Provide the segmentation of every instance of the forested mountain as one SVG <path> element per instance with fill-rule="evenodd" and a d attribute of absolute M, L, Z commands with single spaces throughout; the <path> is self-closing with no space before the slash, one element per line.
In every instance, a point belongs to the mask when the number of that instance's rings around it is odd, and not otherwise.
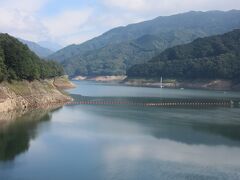
<path fill-rule="evenodd" d="M 240 27 L 240 11 L 236 10 L 225 12 L 220 11 L 198 12 L 191 12 L 164 17 L 159 17 L 152 20 L 113 29 L 100 36 L 79 45 L 71 45 L 53 54 L 48 58 L 60 62 L 64 65 L 66 72 L 70 75 L 112 75 L 125 74 L 127 69 L 129 69 L 132 65 L 146 62 L 164 50 L 170 47 L 191 42 L 197 38 L 224 33 Z"/>
<path fill-rule="evenodd" d="M 63 74 L 63 70 L 61 66 L 55 62 L 51 61 L 45 61 L 41 59 L 26 46 L 17 39 L 8 35 L 9 34 L 0 34 L 0 82 L 4 80 L 14 80 L 14 79 L 18 80 L 25 79 L 27 80 L 42 79 L 58 76 Z"/>
<path fill-rule="evenodd" d="M 129 69 L 127 73 L 128 77 L 140 78 L 157 78 L 161 76 L 166 78 L 187 79 L 193 79 L 197 78 L 206 79 L 214 79 L 218 78 L 236 80 L 240 81 L 240 29 L 238 29 L 225 34 L 197 39 L 191 43 L 184 45 L 177 46 L 166 50 L 159 55 L 155 57 L 147 63 L 135 65 Z"/>
<path fill-rule="evenodd" d="M 29 48 L 30 49 L 37 55 L 42 58 L 44 58 L 52 54 L 53 53 L 54 53 L 53 51 L 47 48 L 43 47 L 38 44 L 37 43 L 25 40 L 19 38 L 19 39 L 22 43 L 27 45 Z"/>

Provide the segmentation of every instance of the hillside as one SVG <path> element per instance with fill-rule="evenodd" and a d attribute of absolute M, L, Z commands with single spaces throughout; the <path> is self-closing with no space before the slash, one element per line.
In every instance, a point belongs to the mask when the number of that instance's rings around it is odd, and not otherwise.
<path fill-rule="evenodd" d="M 185 79 L 221 79 L 240 80 L 240 29 L 238 29 L 225 34 L 197 39 L 191 43 L 184 45 L 177 46 L 166 50 L 159 55 L 155 57 L 147 63 L 141 64 L 136 65 L 130 68 L 127 73 L 128 77 L 140 78 L 158 78 L 162 76 L 166 78 Z"/>
<path fill-rule="evenodd" d="M 57 103 L 62 103 L 73 100 L 69 96 L 61 91 L 62 88 L 74 88 L 73 84 L 70 83 L 66 77 L 59 77 L 64 74 L 62 67 L 55 62 L 50 62 L 42 60 L 25 45 L 17 39 L 6 34 L 0 34 L 0 112 L 5 112 L 13 110 L 25 110 L 31 108 L 45 107 Z"/>
<path fill-rule="evenodd" d="M 15 38 L 10 36 L 7 34 L 0 34 L 0 82 L 4 80 L 24 80 L 22 79 L 29 80 L 40 79 L 51 78 L 57 76 L 63 75 L 63 71 L 62 67 L 58 64 L 54 62 L 45 61 L 41 59 L 34 53 L 25 45 Z"/>
<path fill-rule="evenodd" d="M 125 74 L 127 69 L 128 69 L 133 65 L 146 62 L 153 57 L 170 47 L 191 42 L 199 37 L 204 37 L 224 33 L 240 27 L 240 11 L 234 10 L 226 12 L 217 11 L 201 12 L 191 12 L 164 17 L 159 17 L 152 20 L 113 29 L 100 36 L 79 45 L 71 45 L 59 51 L 48 57 L 49 58 L 61 62 L 64 66 L 67 73 L 72 76 L 79 75 L 85 75 L 89 76 L 96 75 L 118 75 Z"/>
<path fill-rule="evenodd" d="M 42 46 L 41 46 L 38 44 L 34 42 L 29 41 L 21 39 L 19 39 L 22 43 L 27 45 L 29 48 L 30 49 L 37 55 L 42 58 L 44 58 L 54 53 L 55 52 L 51 50 Z"/>

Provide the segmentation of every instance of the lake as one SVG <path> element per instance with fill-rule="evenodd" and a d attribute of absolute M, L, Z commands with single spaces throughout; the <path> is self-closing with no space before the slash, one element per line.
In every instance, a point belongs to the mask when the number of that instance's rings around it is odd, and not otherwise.
<path fill-rule="evenodd" d="M 176 108 L 97 105 L 66 105 L 62 107 L 46 110 L 34 110 L 21 116 L 16 112 L 1 114 L 1 119 L 8 119 L 7 123 L 0 123 L 0 180 L 33 180 L 54 179 L 63 180 L 67 179 L 100 180 L 114 179 L 118 180 L 179 179 L 223 179 L 236 180 L 240 179 L 240 109 L 219 107 L 193 108 L 180 107 Z M 111 85 L 89 82 L 76 82 L 77 88 L 69 91 L 70 94 L 87 96 L 154 97 L 190 98 L 194 97 L 203 98 L 210 97 L 221 98 L 240 97 L 240 92 L 230 92 L 194 90 L 164 89 Z"/>

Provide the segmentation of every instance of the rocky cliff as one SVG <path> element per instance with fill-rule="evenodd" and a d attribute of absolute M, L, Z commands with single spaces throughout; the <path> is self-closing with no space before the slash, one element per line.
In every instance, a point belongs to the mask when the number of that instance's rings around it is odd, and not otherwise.
<path fill-rule="evenodd" d="M 38 81 L 36 80 L 31 82 L 25 81 L 14 81 L 10 83 L 6 82 L 1 83 L 0 86 L 0 112 L 5 112 L 18 109 L 20 110 L 25 109 L 41 107 L 47 106 L 51 104 L 63 103 L 73 100 L 66 93 L 61 90 L 64 86 L 69 88 L 74 86 L 68 81 L 62 79 L 64 78 L 54 78 L 56 79 L 46 80 L 42 80 Z"/>

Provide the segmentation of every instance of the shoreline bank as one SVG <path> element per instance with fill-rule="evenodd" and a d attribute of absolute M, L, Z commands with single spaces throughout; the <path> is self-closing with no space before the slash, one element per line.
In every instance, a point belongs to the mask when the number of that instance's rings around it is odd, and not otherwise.
<path fill-rule="evenodd" d="M 163 80 L 162 86 L 166 88 L 177 89 L 195 89 L 210 90 L 229 91 L 239 91 L 240 89 L 240 83 L 234 83 L 233 81 L 227 80 L 215 79 L 217 80 L 199 80 L 185 81 L 167 80 L 164 82 Z M 134 86 L 151 87 L 160 87 L 161 85 L 162 84 L 158 81 L 150 79 L 151 80 L 145 79 L 126 79 L 120 83 L 130 86 Z"/>
<path fill-rule="evenodd" d="M 237 83 L 230 80 L 217 79 L 213 80 L 205 80 L 201 79 L 193 80 L 184 80 L 180 81 L 168 79 L 169 80 L 163 80 L 163 87 L 167 88 L 176 89 L 182 89 L 180 88 L 189 89 L 195 89 L 212 90 L 231 91 L 231 90 L 235 91 L 239 91 L 240 89 L 240 83 Z M 127 76 L 98 76 L 92 77 L 82 76 L 78 76 L 74 78 L 71 80 L 80 81 L 91 81 L 103 83 L 116 84 L 129 86 L 140 87 L 152 87 L 159 88 L 161 85 L 160 81 L 155 79 L 141 79 L 127 78 Z"/>
<path fill-rule="evenodd" d="M 12 83 L 4 82 L 0 83 L 0 112 L 6 112 L 14 110 L 34 109 L 39 107 L 43 107 L 54 104 L 58 104 L 68 102 L 73 100 L 68 94 L 63 91 L 63 89 L 72 88 L 75 86 L 64 77 L 59 77 L 54 79 L 42 80 L 35 80 L 31 82 L 25 81 L 26 80 L 20 81 L 13 81 Z"/>
<path fill-rule="evenodd" d="M 123 76 L 119 75 L 121 76 L 77 76 L 71 79 L 73 80 L 82 81 L 82 80 L 89 81 L 104 82 L 120 82 L 124 81 L 127 77 L 128 76 Z"/>

